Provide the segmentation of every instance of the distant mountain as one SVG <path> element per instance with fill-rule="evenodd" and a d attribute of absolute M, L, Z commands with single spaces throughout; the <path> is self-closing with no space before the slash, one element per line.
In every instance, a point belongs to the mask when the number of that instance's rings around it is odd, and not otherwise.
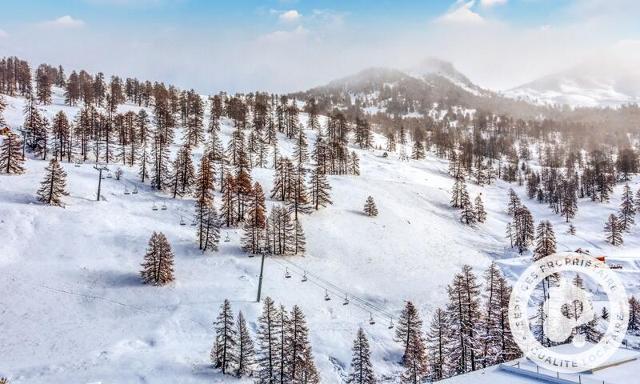
<path fill-rule="evenodd" d="M 404 70 L 377 67 L 366 69 L 353 75 L 332 81 L 325 85 L 290 95 L 299 98 L 313 97 L 325 106 L 338 104 L 348 108 L 358 103 L 367 113 L 385 112 L 389 114 L 408 115 L 431 115 L 435 109 L 457 108 L 492 111 L 496 113 L 505 113 L 520 117 L 532 117 L 540 114 L 540 108 L 526 101 L 518 101 L 480 87 L 459 71 L 451 63 L 435 58 L 428 58 L 416 67 Z"/>
<path fill-rule="evenodd" d="M 505 96 L 523 100 L 538 104 L 564 104 L 572 106 L 616 106 L 632 103 L 640 103 L 640 54 L 637 53 L 640 48 L 640 43 L 630 42 L 623 42 L 614 47 L 584 61 L 580 64 L 563 71 L 549 75 L 504 92 Z"/>

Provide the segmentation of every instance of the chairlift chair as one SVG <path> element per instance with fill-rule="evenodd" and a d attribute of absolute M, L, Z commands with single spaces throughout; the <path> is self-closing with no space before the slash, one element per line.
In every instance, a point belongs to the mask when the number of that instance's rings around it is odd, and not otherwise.
<path fill-rule="evenodd" d="M 114 177 L 113 176 L 111 172 L 108 172 L 106 177 L 110 179 Z"/>
<path fill-rule="evenodd" d="M 389 323 L 388 329 L 393 329 L 394 327 L 393 318 L 390 319 L 390 325 Z"/>
<path fill-rule="evenodd" d="M 130 195 L 130 192 L 127 186 L 125 186 L 125 189 L 124 194 L 126 195 Z"/>
<path fill-rule="evenodd" d="M 195 217 L 191 222 L 191 226 L 196 226 L 197 224 Z"/>
<path fill-rule="evenodd" d="M 167 210 L 167 207 L 165 203 L 163 203 L 161 207 L 162 210 Z"/>
<path fill-rule="evenodd" d="M 331 299 L 331 297 L 329 295 L 327 290 L 325 290 L 325 295 L 324 300 L 326 301 L 330 301 Z"/>
<path fill-rule="evenodd" d="M 152 209 L 153 211 L 157 211 L 158 209 L 157 205 L 154 203 L 153 202 Z"/>
<path fill-rule="evenodd" d="M 135 185 L 133 190 L 132 193 L 133 194 L 137 194 L 138 192 L 138 190 L 137 185 Z"/>
<path fill-rule="evenodd" d="M 369 323 L 370 325 L 374 325 L 375 323 L 375 321 L 371 313 L 370 312 L 370 316 Z"/>
<path fill-rule="evenodd" d="M 180 225 L 183 226 L 187 224 L 185 223 L 183 218 L 181 215 L 180 220 Z"/>
<path fill-rule="evenodd" d="M 285 271 L 285 278 L 289 279 L 290 277 L 291 279 L 291 275 L 289 271 L 288 272 L 288 268 L 286 268 Z"/>
<path fill-rule="evenodd" d="M 349 304 L 349 300 L 347 295 L 345 295 L 343 303 L 343 305 L 347 305 Z"/>
<path fill-rule="evenodd" d="M 227 232 L 224 242 L 230 242 L 230 238 L 228 233 Z"/>
<path fill-rule="evenodd" d="M 303 274 L 303 276 L 301 280 L 301 282 L 306 282 L 308 279 L 306 274 L 306 270 Z"/>

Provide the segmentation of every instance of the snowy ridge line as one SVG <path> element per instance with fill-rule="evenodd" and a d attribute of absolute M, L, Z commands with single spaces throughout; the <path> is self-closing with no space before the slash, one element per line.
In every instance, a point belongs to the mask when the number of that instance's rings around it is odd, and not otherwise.
<path fill-rule="evenodd" d="M 375 312 L 377 314 L 381 317 L 387 317 L 392 323 L 394 315 L 382 308 L 356 295 L 350 294 L 347 290 L 342 288 L 318 275 L 313 273 L 291 261 L 286 259 L 281 259 L 293 267 L 298 269 L 300 271 L 294 271 L 294 273 L 300 276 L 307 275 L 307 279 L 315 285 L 340 297 L 344 297 L 349 299 L 349 303 L 354 305 L 371 315 Z M 277 259 L 273 259 L 276 263 L 288 270 L 286 266 Z M 310 275 L 313 278 L 309 278 Z"/>

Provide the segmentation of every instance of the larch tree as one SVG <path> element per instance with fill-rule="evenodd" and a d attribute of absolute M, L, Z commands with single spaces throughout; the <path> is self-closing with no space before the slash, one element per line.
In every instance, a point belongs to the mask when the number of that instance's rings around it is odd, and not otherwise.
<path fill-rule="evenodd" d="M 250 334 L 242 311 L 239 311 L 237 319 L 237 353 L 236 372 L 238 377 L 245 376 L 252 376 L 254 367 L 255 359 L 254 345 Z"/>
<path fill-rule="evenodd" d="M 71 154 L 69 142 L 71 138 L 71 126 L 64 111 L 59 111 L 55 116 L 52 122 L 52 126 L 51 130 L 52 136 L 52 142 L 53 156 L 61 162 L 66 155 L 69 160 Z"/>
<path fill-rule="evenodd" d="M 423 383 L 427 377 L 428 369 L 428 365 L 424 340 L 422 335 L 416 334 L 410 338 L 408 347 L 406 351 L 403 364 L 405 369 L 401 376 L 401 383 L 414 384 Z"/>
<path fill-rule="evenodd" d="M 24 162 L 22 155 L 22 143 L 19 137 L 11 131 L 8 136 L 2 141 L 2 145 L 0 147 L 0 173 L 13 174 L 21 174 L 25 171 Z"/>
<path fill-rule="evenodd" d="M 144 283 L 160 286 L 174 281 L 174 271 L 173 267 L 174 261 L 174 256 L 169 243 L 167 239 L 163 233 L 153 232 L 148 244 L 148 248 L 144 257 L 144 261 L 141 265 L 143 269 L 140 273 Z"/>
<path fill-rule="evenodd" d="M 316 167 L 312 172 L 309 188 L 311 197 L 311 203 L 315 210 L 317 210 L 321 207 L 325 207 L 329 204 L 332 204 L 329 193 L 330 193 L 331 187 L 327 180 L 326 175 L 322 173 L 320 167 Z"/>
<path fill-rule="evenodd" d="M 476 215 L 476 211 L 471 201 L 468 193 L 464 187 L 460 196 L 461 211 L 460 216 L 460 221 L 467 225 L 474 225 L 477 220 Z"/>
<path fill-rule="evenodd" d="M 264 192 L 261 186 L 258 182 L 255 182 L 248 200 L 247 217 L 244 223 L 244 232 L 242 240 L 242 246 L 244 251 L 253 254 L 259 253 L 262 249 L 264 241 L 264 233 L 266 225 L 266 208 Z"/>
<path fill-rule="evenodd" d="M 236 198 L 236 188 L 234 176 L 229 174 L 224 178 L 222 190 L 222 201 L 221 214 L 220 219 L 222 223 L 228 227 L 233 226 L 237 223 Z"/>
<path fill-rule="evenodd" d="M 349 157 L 349 172 L 347 173 L 357 176 L 361 175 L 360 174 L 360 161 L 358 156 L 355 151 L 352 151 Z"/>
<path fill-rule="evenodd" d="M 306 251 L 306 240 L 305 236 L 300 220 L 294 219 L 295 224 L 294 225 L 293 248 L 293 255 L 304 255 Z"/>
<path fill-rule="evenodd" d="M 364 214 L 371 217 L 373 216 L 377 216 L 378 215 L 378 211 L 374 200 L 372 196 L 368 196 L 365 203 L 364 208 Z"/>
<path fill-rule="evenodd" d="M 195 208 L 195 218 L 197 225 L 197 231 L 199 243 L 199 248 L 204 251 L 208 248 L 217 249 L 217 242 L 219 238 L 219 232 L 217 212 L 213 206 L 214 194 L 214 178 L 213 167 L 208 157 L 203 156 L 195 183 L 195 195 L 196 199 Z"/>
<path fill-rule="evenodd" d="M 513 225 L 514 235 L 514 244 L 518 249 L 521 255 L 529 246 L 534 239 L 535 232 L 533 216 L 526 206 L 523 205 L 514 210 L 514 221 Z"/>
<path fill-rule="evenodd" d="M 352 352 L 352 357 L 350 371 L 347 381 L 350 384 L 375 384 L 376 382 L 375 376 L 371 360 L 369 343 L 363 329 L 359 328 L 355 339 L 353 343 Z"/>
<path fill-rule="evenodd" d="M 37 192 L 37 196 L 39 201 L 49 205 L 59 206 L 63 206 L 62 197 L 69 194 L 66 190 L 66 173 L 58 161 L 55 158 L 50 160 L 49 164 L 45 169 L 45 176 Z"/>
<path fill-rule="evenodd" d="M 619 219 L 612 213 L 605 224 L 604 230 L 607 242 L 614 246 L 618 246 L 623 244 L 623 230 L 620 223 Z"/>
<path fill-rule="evenodd" d="M 308 330 L 304 314 L 298 306 L 293 306 L 286 329 L 286 336 L 285 343 L 288 354 L 286 371 L 287 383 L 296 384 L 316 384 L 320 382 L 319 376 L 313 358 L 311 346 L 308 339 Z"/>
<path fill-rule="evenodd" d="M 211 358 L 215 368 L 220 368 L 223 374 L 232 373 L 237 361 L 237 353 L 238 337 L 236 327 L 234 323 L 234 317 L 229 300 L 226 298 L 221 306 L 221 310 L 214 325 L 216 335 L 214 345 L 211 352 Z"/>

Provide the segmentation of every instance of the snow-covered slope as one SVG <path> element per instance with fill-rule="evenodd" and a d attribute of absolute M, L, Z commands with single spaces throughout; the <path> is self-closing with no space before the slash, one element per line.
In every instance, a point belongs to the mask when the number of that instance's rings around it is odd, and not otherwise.
<path fill-rule="evenodd" d="M 65 209 L 37 204 L 35 196 L 46 162 L 30 158 L 25 175 L 0 177 L 0 372 L 16 383 L 223 383 L 237 380 L 217 374 L 208 361 L 213 339 L 212 323 L 224 298 L 230 299 L 235 312 L 242 309 L 254 333 L 261 306 L 255 302 L 260 259 L 247 257 L 240 249 L 240 229 L 224 229 L 220 251 L 204 255 L 196 248 L 194 228 L 189 225 L 193 199 L 173 199 L 138 182 L 136 168 L 123 167 L 123 180 L 103 179 L 104 201 L 96 202 L 97 172 L 89 165 L 62 164 L 69 176 Z M 452 180 L 447 173 L 447 162 L 431 156 L 422 161 L 401 161 L 395 153 L 384 159 L 381 152 L 354 149 L 361 158 L 361 176 L 331 176 L 333 205 L 302 218 L 308 246 L 306 257 L 267 258 L 263 294 L 286 306 L 299 305 L 307 316 L 315 358 L 324 383 L 337 383 L 348 368 L 352 338 L 361 325 L 371 340 L 374 367 L 379 376 L 394 377 L 400 370 L 401 347 L 394 341 L 386 314 L 397 317 L 405 299 L 414 301 L 427 321 L 433 309 L 446 303 L 445 287 L 464 263 L 472 265 L 479 274 L 493 259 L 499 259 L 505 272 L 512 277 L 527 264 L 528 257 L 514 257 L 502 233 L 509 218 L 504 211 L 508 184 L 501 182 L 486 188 L 469 185 L 471 196 L 483 193 L 489 221 L 475 229 L 462 225 L 449 203 Z M 610 248 L 602 239 L 602 220 L 618 206 L 619 189 L 608 206 L 581 200 L 577 220 L 578 236 L 567 235 L 565 222 L 542 205 L 526 202 L 537 220 L 549 219 L 554 223 L 561 250 L 587 248 L 627 261 L 628 284 L 638 281 L 637 267 L 632 258 L 640 243 L 637 235 L 627 237 L 624 248 Z M 165 287 L 142 286 L 137 274 L 151 232 L 162 231 L 171 242 L 175 255 L 176 283 Z M 22 98 L 7 98 L 10 105 L 4 116 L 13 129 L 22 124 Z M 255 168 L 251 175 L 268 191 L 272 188 L 273 170 Z M 380 214 L 372 219 L 360 213 L 368 194 L 375 198 Z M 74 117 L 78 109 L 62 105 L 59 93 L 54 104 L 45 108 L 49 118 L 59 109 Z M 292 143 L 280 136 L 280 152 L 291 153 Z M 221 129 L 227 141 L 233 129 L 227 120 Z M 341 304 L 344 291 L 352 298 L 350 306 Z M 138 195 L 124 195 L 126 187 L 139 189 Z M 167 205 L 167 210 L 152 210 L 152 204 Z M 310 280 L 301 283 L 302 272 L 307 270 Z M 332 300 L 323 300 L 327 286 Z M 193 153 L 196 164 L 203 151 Z M 367 303 L 358 308 L 356 297 Z M 316 133 L 306 131 L 312 143 Z M 285 269 L 294 275 L 286 280 Z M 372 315 L 377 324 L 368 324 Z M 524 189 L 516 188 L 524 199 Z M 181 217 L 188 225 L 180 226 Z"/>

